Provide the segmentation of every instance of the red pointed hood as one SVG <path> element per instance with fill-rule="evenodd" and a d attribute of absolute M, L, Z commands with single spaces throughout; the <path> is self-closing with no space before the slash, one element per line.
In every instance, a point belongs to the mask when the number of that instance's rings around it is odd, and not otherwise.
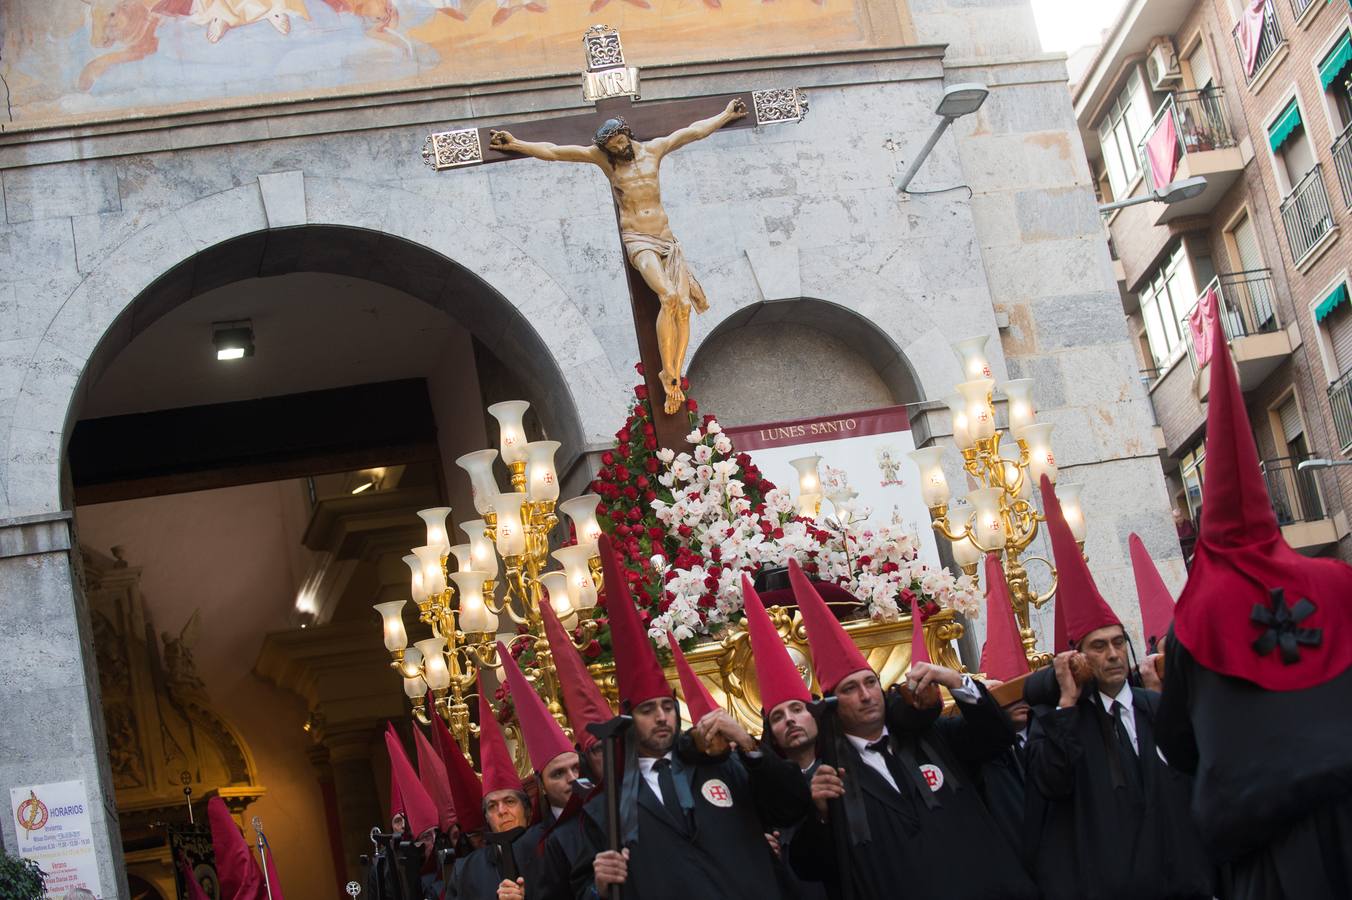
<path fill-rule="evenodd" d="M 1206 437 L 1207 477 L 1204 481 L 1202 521 L 1190 575 L 1174 610 L 1174 633 L 1201 665 L 1224 675 L 1245 679 L 1271 691 L 1302 690 L 1323 684 L 1347 670 L 1352 663 L 1352 567 L 1333 559 L 1307 558 L 1293 551 L 1282 537 L 1272 510 L 1230 351 L 1218 318 L 1212 328 L 1212 353 Z"/>
<path fill-rule="evenodd" d="M 427 829 L 437 827 L 439 820 L 437 806 L 422 785 L 409 760 L 397 733 L 391 724 L 387 723 L 385 741 L 390 759 L 393 785 L 402 801 L 402 809 L 407 819 L 410 831 L 416 836 L 421 835 Z M 400 810 L 394 808 L 395 799 L 392 795 L 392 813 Z"/>
<path fill-rule="evenodd" d="M 438 814 L 438 825 L 443 832 L 447 832 L 456 821 L 453 795 L 444 763 L 420 728 L 414 724 L 413 729 L 418 767 L 419 779 L 428 795 L 432 798 Z"/>
<path fill-rule="evenodd" d="M 522 782 L 500 728 L 480 672 L 478 679 L 480 726 L 479 744 L 481 767 L 483 774 L 483 789 L 485 797 L 500 790 L 522 790 Z"/>
<path fill-rule="evenodd" d="M 688 662 L 672 632 L 667 631 L 669 645 L 678 674 L 682 694 L 689 712 L 691 725 L 697 723 L 708 713 L 720 707 Z"/>
<path fill-rule="evenodd" d="M 261 900 L 266 897 L 266 888 L 255 858 L 224 802 L 219 796 L 208 799 L 207 811 L 216 863 L 216 869 L 221 891 L 221 900 Z"/>
<path fill-rule="evenodd" d="M 549 603 L 540 606 L 545 632 L 558 675 L 562 701 L 576 745 L 584 752 L 593 746 L 598 740 L 587 730 L 586 725 L 608 722 L 615 715 L 592 677 L 584 661 Z"/>
<path fill-rule="evenodd" d="M 988 677 L 1004 682 L 1028 673 L 1029 667 L 1004 575 L 998 555 L 991 552 L 985 558 L 987 632 L 980 659 L 980 668 Z"/>
<path fill-rule="evenodd" d="M 431 715 L 433 744 L 446 767 L 458 823 L 464 833 L 474 833 L 483 830 L 486 825 L 482 806 L 483 790 L 479 776 L 439 715 Z M 428 709 L 434 708 L 429 695 Z"/>
<path fill-rule="evenodd" d="M 840 623 L 832 613 L 794 559 L 790 557 L 788 565 L 789 578 L 802 617 L 813 658 L 813 664 L 822 692 L 828 694 L 833 692 L 837 684 L 847 676 L 862 670 L 872 671 L 868 662 Z"/>
<path fill-rule="evenodd" d="M 933 663 L 924 638 L 923 622 L 919 610 L 918 599 L 913 595 L 911 601 L 910 613 L 911 617 L 911 665 L 918 663 Z"/>
<path fill-rule="evenodd" d="M 603 563 L 604 592 L 610 625 L 616 675 L 622 707 L 631 710 L 648 700 L 673 696 L 646 630 L 640 622 L 639 614 L 632 601 L 622 567 L 610 544 L 608 536 L 603 533 L 599 541 L 599 553 Z"/>
<path fill-rule="evenodd" d="M 1129 538 L 1129 547 L 1142 619 L 1143 632 L 1148 648 L 1163 642 L 1173 618 L 1174 610 L 1174 601 L 1155 564 L 1138 535 L 1133 532 Z"/>
<path fill-rule="evenodd" d="M 572 744 L 539 695 L 526 678 L 504 644 L 500 640 L 497 645 L 499 657 L 502 661 L 507 687 L 512 700 L 533 769 L 542 776 L 551 761 L 561 754 L 575 752 Z"/>
<path fill-rule="evenodd" d="M 807 703 L 811 701 L 811 694 L 749 578 L 744 574 L 742 578 L 744 605 L 752 657 L 755 665 L 763 715 L 768 716 L 780 704 L 793 700 Z"/>
<path fill-rule="evenodd" d="M 1071 532 L 1048 478 L 1044 475 L 1041 480 L 1041 490 L 1047 529 L 1058 574 L 1058 581 L 1055 602 L 1058 616 L 1064 617 L 1065 638 L 1071 645 L 1077 645 L 1089 634 L 1097 629 L 1114 625 L 1121 626 L 1121 622 L 1099 592 L 1078 545 Z M 1068 649 L 1058 643 L 1057 652 Z"/>

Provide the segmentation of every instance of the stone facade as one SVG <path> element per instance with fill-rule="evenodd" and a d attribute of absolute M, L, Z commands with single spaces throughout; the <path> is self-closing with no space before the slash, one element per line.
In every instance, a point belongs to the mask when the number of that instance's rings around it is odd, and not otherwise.
<path fill-rule="evenodd" d="M 537 360 L 532 380 L 575 455 L 604 448 L 624 414 L 637 356 L 607 186 L 599 172 L 529 161 L 433 175 L 417 157 L 426 132 L 577 108 L 574 77 L 519 80 L 473 95 L 454 87 L 146 121 L 113 121 L 76 128 L 22 128 L 0 134 L 0 177 L 7 213 L 0 244 L 0 516 L 42 516 L 60 533 L 72 496 L 63 485 L 63 452 L 86 388 L 118 350 L 167 308 L 232 279 L 304 267 L 376 277 L 443 308 L 503 358 Z M 1040 414 L 1057 425 L 1055 441 L 1063 479 L 1082 482 L 1091 527 L 1086 548 L 1104 591 L 1133 629 L 1138 620 L 1125 537 L 1139 531 L 1172 582 L 1182 574 L 1134 355 L 1122 317 L 1059 57 L 1042 55 L 1025 0 L 915 0 L 909 10 L 920 43 L 910 47 L 667 67 L 645 73 L 645 100 L 790 84 L 807 89 L 812 110 L 803 123 L 717 135 L 668 159 L 663 187 L 674 226 L 714 305 L 694 323 L 692 356 L 720 325 L 754 306 L 805 298 L 847 308 L 895 357 L 875 361 L 878 397 L 935 401 L 962 378 L 950 344 L 973 334 L 988 334 L 995 378 L 1036 377 Z M 6 691 L 4 719 L 60 715 L 61 731 L 0 758 L 0 782 L 84 777 L 100 809 L 112 804 L 90 686 L 91 655 L 70 646 L 70 661 L 82 678 L 59 692 Z M 73 642 L 83 619 L 66 544 L 2 561 L 24 568 L 26 579 L 0 579 L 0 605 L 22 621 L 41 599 L 44 629 L 0 629 L 0 657 L 18 661 L 49 645 L 48 627 Z M 896 181 L 935 123 L 933 112 L 946 82 L 989 84 L 987 104 L 945 136 L 904 197 Z M 317 225 L 373 236 L 337 261 L 303 239 Z M 738 369 L 742 396 L 773 395 L 784 388 L 778 368 Z M 120 881 L 115 825 L 110 814 L 94 824 L 106 828 L 105 885 Z M 0 522 L 0 548 L 28 527 Z"/>

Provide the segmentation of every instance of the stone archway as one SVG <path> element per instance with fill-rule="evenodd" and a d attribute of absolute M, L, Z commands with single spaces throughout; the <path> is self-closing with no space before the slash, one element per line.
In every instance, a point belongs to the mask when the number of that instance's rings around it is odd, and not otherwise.
<path fill-rule="evenodd" d="M 751 304 L 724 318 L 700 344 L 690 363 L 691 383 L 700 386 L 697 397 L 703 406 L 731 426 L 916 402 L 924 399 L 923 390 L 903 351 L 877 325 L 847 307 L 813 297 Z"/>
<path fill-rule="evenodd" d="M 69 488 L 62 483 L 63 452 L 79 412 L 82 391 L 136 335 L 172 308 L 207 290 L 241 279 L 295 271 L 316 271 L 359 276 L 406 291 L 457 318 L 501 358 L 518 362 L 524 379 L 548 411 L 550 432 L 580 449 L 587 438 L 605 433 L 612 423 L 579 415 L 578 395 L 613 380 L 610 361 L 600 341 L 566 290 L 508 238 L 484 227 L 472 228 L 418 214 L 422 199 L 388 187 L 378 202 L 353 202 L 352 193 L 368 191 L 370 186 L 336 179 L 304 178 L 294 172 L 299 200 L 286 206 L 293 213 L 285 227 L 268 227 L 278 214 L 257 182 L 202 198 L 142 228 L 117 248 L 64 299 L 24 368 L 7 436 L 8 457 L 0 502 L 0 516 L 53 513 L 70 507 Z M 551 339 L 546 343 L 530 322 L 548 320 Z"/>

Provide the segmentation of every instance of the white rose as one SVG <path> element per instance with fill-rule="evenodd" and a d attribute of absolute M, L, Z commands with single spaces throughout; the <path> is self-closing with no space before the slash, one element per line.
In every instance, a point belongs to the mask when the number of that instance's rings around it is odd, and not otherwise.
<path fill-rule="evenodd" d="M 707 434 L 719 434 L 723 430 L 717 421 L 710 421 L 707 426 Z"/>

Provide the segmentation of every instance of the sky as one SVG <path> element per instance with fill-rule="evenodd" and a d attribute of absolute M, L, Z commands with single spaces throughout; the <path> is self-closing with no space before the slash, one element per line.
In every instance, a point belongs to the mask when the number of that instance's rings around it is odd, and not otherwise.
<path fill-rule="evenodd" d="M 1060 51 L 1069 53 L 1085 45 L 1099 43 L 1102 31 L 1113 23 L 1122 5 L 1122 0 L 1031 0 L 1044 51 Z"/>

